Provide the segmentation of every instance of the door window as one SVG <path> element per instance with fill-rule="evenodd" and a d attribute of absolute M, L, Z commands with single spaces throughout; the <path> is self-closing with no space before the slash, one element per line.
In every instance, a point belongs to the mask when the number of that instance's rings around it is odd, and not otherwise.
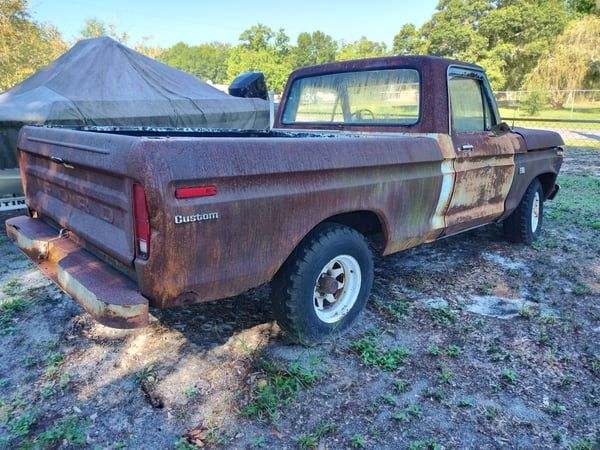
<path fill-rule="evenodd" d="M 481 87 L 479 80 L 471 78 L 454 77 L 449 79 L 449 91 L 451 107 L 451 116 L 453 131 L 457 133 L 466 132 L 483 132 L 486 128 L 483 97 Z"/>

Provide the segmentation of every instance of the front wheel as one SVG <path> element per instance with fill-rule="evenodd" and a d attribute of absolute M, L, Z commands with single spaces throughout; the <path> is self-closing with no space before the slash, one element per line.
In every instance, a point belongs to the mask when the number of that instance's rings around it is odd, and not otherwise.
<path fill-rule="evenodd" d="M 504 234 L 510 241 L 515 242 L 529 244 L 536 240 L 541 231 L 543 219 L 543 206 L 544 194 L 541 184 L 537 177 L 529 186 L 516 209 L 503 221 Z"/>
<path fill-rule="evenodd" d="M 281 327 L 295 340 L 304 344 L 311 344 L 323 341 L 346 330 L 356 319 L 364 309 L 373 281 L 373 261 L 372 254 L 364 237 L 352 228 L 340 224 L 326 223 L 319 226 L 303 241 L 286 262 L 275 278 L 272 285 L 272 301 L 275 318 Z"/>

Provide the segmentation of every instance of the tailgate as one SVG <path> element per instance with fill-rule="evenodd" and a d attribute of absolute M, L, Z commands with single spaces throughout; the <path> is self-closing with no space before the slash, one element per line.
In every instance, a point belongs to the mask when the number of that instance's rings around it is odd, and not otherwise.
<path fill-rule="evenodd" d="M 44 217 L 50 218 L 63 228 L 70 230 L 78 237 L 124 264 L 130 264 L 134 258 L 134 245 L 132 199 L 132 179 L 127 176 L 128 155 L 138 141 L 135 137 L 69 130 L 38 127 L 24 127 L 19 138 L 20 162 L 21 173 L 28 205 Z"/>

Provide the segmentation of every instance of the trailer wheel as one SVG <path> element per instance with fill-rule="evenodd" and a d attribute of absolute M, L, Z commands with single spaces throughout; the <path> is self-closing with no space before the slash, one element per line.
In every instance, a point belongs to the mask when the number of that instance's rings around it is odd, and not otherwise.
<path fill-rule="evenodd" d="M 313 344 L 327 340 L 341 333 L 351 326 L 364 309 L 373 281 L 373 260 L 372 253 L 363 235 L 351 228 L 344 225 L 333 223 L 325 223 L 320 225 L 303 241 L 286 262 L 274 279 L 272 285 L 272 302 L 275 319 L 293 340 L 306 345 Z"/>
<path fill-rule="evenodd" d="M 508 240 L 519 243 L 530 244 L 536 240 L 541 231 L 543 219 L 543 208 L 544 194 L 541 184 L 537 178 L 532 181 L 516 209 L 504 220 L 503 225 L 504 233 Z"/>

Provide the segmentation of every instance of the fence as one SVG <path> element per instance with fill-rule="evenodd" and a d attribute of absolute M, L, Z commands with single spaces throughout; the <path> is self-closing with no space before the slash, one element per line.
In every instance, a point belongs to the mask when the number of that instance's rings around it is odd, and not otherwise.
<path fill-rule="evenodd" d="M 567 144 L 572 146 L 600 148 L 600 90 L 556 90 L 547 92 L 535 91 L 504 91 L 495 93 L 502 118 L 508 125 L 551 130 L 559 132 Z"/>

